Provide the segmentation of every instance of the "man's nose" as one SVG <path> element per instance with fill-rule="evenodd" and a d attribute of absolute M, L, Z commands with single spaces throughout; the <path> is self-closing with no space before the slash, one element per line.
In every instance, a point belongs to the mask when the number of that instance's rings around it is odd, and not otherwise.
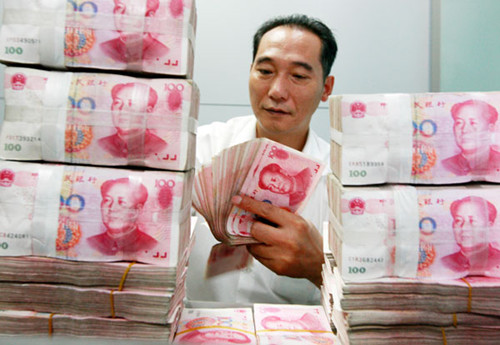
<path fill-rule="evenodd" d="M 271 83 L 268 94 L 270 98 L 271 98 L 278 101 L 287 99 L 288 95 L 288 82 L 285 76 L 279 75 L 277 75 L 271 82 Z"/>

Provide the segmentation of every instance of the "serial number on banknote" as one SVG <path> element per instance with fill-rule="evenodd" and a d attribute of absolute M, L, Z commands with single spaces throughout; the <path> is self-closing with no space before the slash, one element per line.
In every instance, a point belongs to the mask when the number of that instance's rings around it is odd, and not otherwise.
<path fill-rule="evenodd" d="M 365 257 L 349 256 L 348 258 L 347 256 L 348 262 L 357 263 L 382 263 L 384 262 L 384 258 L 378 257 Z"/>
<path fill-rule="evenodd" d="M 24 239 L 29 238 L 29 235 L 27 234 L 9 233 L 4 232 L 0 232 L 0 238 L 18 239 Z"/>
<path fill-rule="evenodd" d="M 6 139 L 11 141 L 26 142 L 30 142 L 41 141 L 41 138 L 39 137 L 32 136 L 14 135 L 8 135 L 7 134 Z"/>
<path fill-rule="evenodd" d="M 351 167 L 382 167 L 386 164 L 384 162 L 378 161 L 350 161 L 348 165 Z"/>
<path fill-rule="evenodd" d="M 40 39 L 34 38 L 16 37 L 7 37 L 6 41 L 9 42 L 23 43 L 30 44 L 38 44 L 41 42 Z"/>

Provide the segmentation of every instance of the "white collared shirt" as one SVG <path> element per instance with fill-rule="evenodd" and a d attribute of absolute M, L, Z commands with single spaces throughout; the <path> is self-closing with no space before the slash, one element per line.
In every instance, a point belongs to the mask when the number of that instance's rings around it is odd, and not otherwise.
<path fill-rule="evenodd" d="M 229 272 L 213 277 L 205 279 L 205 267 L 212 246 L 219 242 L 212 235 L 206 221 L 201 221 L 195 228 L 195 244 L 190 257 L 187 278 L 187 305 L 191 307 L 221 307 L 250 306 L 255 303 L 320 304 L 320 291 L 316 286 L 306 279 L 301 279 L 279 276 L 264 266 L 256 260 L 252 260 L 252 265 L 242 270 Z M 197 167 L 210 163 L 212 158 L 224 149 L 256 138 L 256 119 L 254 115 L 240 117 L 236 117 L 224 123 L 216 122 L 198 128 L 196 153 Z M 302 152 L 323 161 L 326 166 L 315 190 L 308 203 L 300 215 L 312 222 L 320 232 L 323 222 L 328 220 L 328 201 L 326 183 L 326 176 L 330 169 L 330 146 L 310 129 L 306 143 Z"/>

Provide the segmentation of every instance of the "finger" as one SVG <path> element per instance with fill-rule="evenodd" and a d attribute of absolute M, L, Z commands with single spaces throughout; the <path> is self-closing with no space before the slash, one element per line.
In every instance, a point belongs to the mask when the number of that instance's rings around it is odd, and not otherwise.
<path fill-rule="evenodd" d="M 282 237 L 282 231 L 278 228 L 261 222 L 257 220 L 252 225 L 250 230 L 251 232 L 251 236 L 259 242 L 269 245 L 276 244 L 278 239 Z"/>
<path fill-rule="evenodd" d="M 244 195 L 237 195 L 232 198 L 232 203 L 240 208 L 255 214 L 276 224 L 281 225 L 287 222 L 287 220 L 293 217 L 293 213 L 273 205 L 266 202 L 256 200 Z"/>

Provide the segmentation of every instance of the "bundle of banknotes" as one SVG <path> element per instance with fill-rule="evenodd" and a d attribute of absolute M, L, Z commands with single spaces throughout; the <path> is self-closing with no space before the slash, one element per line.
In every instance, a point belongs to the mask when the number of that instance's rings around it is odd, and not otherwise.
<path fill-rule="evenodd" d="M 396 278 L 386 278 L 360 282 L 345 281 L 337 267 L 331 266 L 331 261 L 326 257 L 323 269 L 323 282 L 322 291 L 324 305 L 342 344 L 346 345 L 419 344 L 497 344 L 500 334 L 500 279 L 487 277 L 470 277 L 454 280 L 449 280 L 438 277 L 432 280 Z"/>
<path fill-rule="evenodd" d="M 174 334 L 175 328 L 172 331 L 170 323 L 165 325 L 141 322 L 136 322 L 119 318 L 113 318 L 89 316 L 80 316 L 68 314 L 62 314 L 44 313 L 32 311 L 0 310 L 0 328 L 2 331 L 3 341 L 7 342 L 8 336 L 37 336 L 44 335 L 45 337 L 52 336 L 70 336 L 115 339 L 134 339 L 148 341 L 161 341 L 168 345 L 168 339 L 172 338 L 171 334 Z M 11 344 L 16 343 L 13 339 Z M 58 341 L 54 339 L 54 344 Z"/>
<path fill-rule="evenodd" d="M 174 341 L 174 345 L 191 344 L 228 344 L 232 343 L 269 345 L 274 344 L 318 344 L 331 345 L 338 344 L 330 327 L 329 322 L 321 306 L 297 305 L 254 304 L 252 308 L 235 308 L 207 309 L 185 308 L 181 317 Z"/>
<path fill-rule="evenodd" d="M 8 67 L 0 64 L 0 77 L 5 78 L 1 92 L 3 102 L 0 106 L 0 159 L 63 162 L 68 163 L 112 166 L 129 165 L 181 171 L 193 169 L 195 159 L 195 146 L 199 101 L 199 90 L 192 80 L 159 78 L 148 79 L 112 74 L 45 71 L 30 68 Z"/>
<path fill-rule="evenodd" d="M 352 281 L 389 277 L 444 279 L 460 278 L 472 275 L 500 277 L 500 218 L 497 213 L 500 208 L 500 185 L 480 184 L 461 186 L 427 186 L 393 185 L 358 187 L 344 187 L 333 174 L 329 174 L 327 182 L 331 213 L 329 237 L 330 247 L 343 278 Z"/>
<path fill-rule="evenodd" d="M 109 70 L 143 72 L 192 78 L 193 63 L 196 23 L 195 0 L 136 0 L 132 1 L 102 0 L 85 1 L 81 0 L 64 1 L 60 0 L 5 0 L 1 2 L 0 21 L 0 61 L 27 64 L 37 64 L 54 68 L 93 68 Z"/>
<path fill-rule="evenodd" d="M 193 205 L 200 214 L 206 219 L 215 238 L 222 242 L 233 245 L 257 242 L 251 236 L 250 229 L 257 216 L 232 205 L 229 201 L 234 195 L 243 194 L 260 201 L 265 201 L 294 213 L 302 210 L 320 178 L 325 164 L 298 151 L 265 138 L 259 138 L 229 148 L 214 156 L 210 165 L 202 166 L 196 175 L 194 183 Z"/>
<path fill-rule="evenodd" d="M 190 213 L 193 172 L 148 171 L 102 168 L 84 166 L 56 165 L 2 161 L 0 165 L 0 220 L 2 224 L 0 233 L 2 256 L 42 256 L 81 261 L 110 261 L 131 260 L 175 268 L 190 238 Z"/>
<path fill-rule="evenodd" d="M 479 181 L 500 182 L 500 122 L 498 116 L 500 109 L 500 92 L 468 92 L 463 93 L 385 94 L 360 94 L 332 96 L 330 100 L 331 132 L 331 169 L 344 185 L 361 185 L 386 183 L 451 184 Z"/>

